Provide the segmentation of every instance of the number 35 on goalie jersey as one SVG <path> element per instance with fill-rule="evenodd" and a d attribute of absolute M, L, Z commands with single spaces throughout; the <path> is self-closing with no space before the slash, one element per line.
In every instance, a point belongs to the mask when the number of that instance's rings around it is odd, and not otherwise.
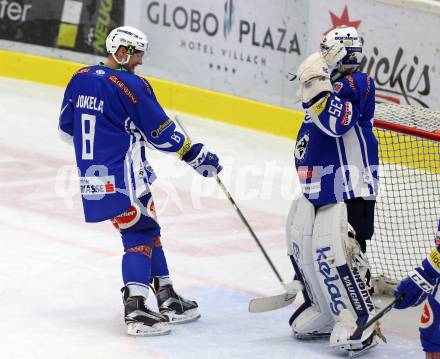
<path fill-rule="evenodd" d="M 80 185 L 86 222 L 96 222 L 115 217 L 130 207 L 136 197 L 138 198 L 149 190 L 149 185 L 154 179 L 153 171 L 147 160 L 146 146 L 150 147 L 182 157 L 192 145 L 184 135 L 176 130 L 176 125 L 166 114 L 158 102 L 150 85 L 146 80 L 129 72 L 97 65 L 81 69 L 72 78 L 65 92 L 59 123 L 59 127 L 62 137 L 73 141 L 77 163 L 80 174 Z"/>
<path fill-rule="evenodd" d="M 334 94 L 328 93 L 309 107 L 305 107 L 306 115 L 297 137 L 295 152 L 295 162 L 304 194 L 313 204 L 320 205 L 338 202 L 357 197 L 373 196 L 377 194 L 378 164 L 378 144 L 372 130 L 375 105 L 374 97 L 375 89 L 374 82 L 367 74 L 360 72 L 355 72 L 341 78 L 333 84 Z"/>

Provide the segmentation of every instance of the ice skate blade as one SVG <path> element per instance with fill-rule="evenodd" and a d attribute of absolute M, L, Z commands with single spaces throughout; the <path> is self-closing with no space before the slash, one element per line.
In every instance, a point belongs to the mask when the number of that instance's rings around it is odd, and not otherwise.
<path fill-rule="evenodd" d="M 312 340 L 327 339 L 330 337 L 330 333 L 294 333 L 294 337 L 299 340 Z"/>
<path fill-rule="evenodd" d="M 168 318 L 170 324 L 182 324 L 194 321 L 200 318 L 202 316 L 201 315 L 196 308 L 195 309 L 191 309 L 187 311 L 182 314 L 176 314 L 175 311 L 165 311 L 161 313 L 163 315 Z"/>
<path fill-rule="evenodd" d="M 368 346 L 363 349 L 357 350 L 352 350 L 348 349 L 348 353 L 350 358 L 353 358 L 358 357 L 364 354 L 364 353 L 378 345 L 380 343 L 376 340 Z"/>
<path fill-rule="evenodd" d="M 131 336 L 157 336 L 166 335 L 171 332 L 171 326 L 167 323 L 157 323 L 152 326 L 147 326 L 141 323 L 128 323 L 127 326 L 127 334 Z"/>

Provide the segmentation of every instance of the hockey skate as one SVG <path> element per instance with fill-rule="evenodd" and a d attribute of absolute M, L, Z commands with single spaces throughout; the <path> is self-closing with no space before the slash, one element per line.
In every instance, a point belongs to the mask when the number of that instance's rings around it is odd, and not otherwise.
<path fill-rule="evenodd" d="M 168 319 L 169 323 L 174 324 L 179 324 L 197 320 L 201 316 L 198 310 L 198 304 L 194 301 L 186 299 L 176 293 L 172 285 L 168 284 L 160 287 L 156 278 L 154 279 L 154 287 L 156 291 L 156 296 L 160 313 Z"/>
<path fill-rule="evenodd" d="M 351 345 L 351 349 L 347 349 L 350 359 L 351 358 L 357 357 L 363 354 L 367 351 L 379 344 L 375 329 L 366 340 L 361 341 L 360 340 L 358 345 Z"/>
<path fill-rule="evenodd" d="M 330 339 L 330 345 L 333 347 L 338 347 L 347 351 L 351 359 L 352 358 L 357 357 L 363 354 L 370 349 L 374 347 L 379 343 L 376 331 L 376 329 L 370 327 L 364 331 L 359 339 L 355 339 L 351 338 L 352 333 L 354 329 L 353 325 L 343 321 L 341 321 L 336 323 L 331 334 Z"/>
<path fill-rule="evenodd" d="M 325 338 L 329 339 L 333 325 L 333 321 L 331 317 L 323 315 L 314 305 L 310 306 L 303 304 L 294 314 L 289 321 L 289 323 L 292 329 L 294 337 L 299 340 L 309 340 Z"/>
<path fill-rule="evenodd" d="M 315 331 L 315 332 L 304 333 L 294 332 L 294 337 L 299 340 L 312 340 L 323 339 L 327 339 L 329 338 L 331 333 L 329 331 L 328 333 L 318 332 Z"/>
<path fill-rule="evenodd" d="M 125 322 L 127 326 L 127 334 L 135 336 L 155 336 L 169 334 L 171 330 L 166 317 L 159 313 L 155 312 L 147 307 L 145 304 L 145 296 L 130 296 L 130 292 L 128 287 L 124 287 L 121 289 L 125 311 Z"/>

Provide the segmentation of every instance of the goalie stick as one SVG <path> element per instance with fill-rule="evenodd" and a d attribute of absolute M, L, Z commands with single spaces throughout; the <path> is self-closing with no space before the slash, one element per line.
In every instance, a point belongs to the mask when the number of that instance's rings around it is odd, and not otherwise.
<path fill-rule="evenodd" d="M 282 308 L 291 304 L 295 299 L 298 293 L 303 290 L 303 286 L 300 281 L 295 280 L 288 284 L 283 284 L 286 289 L 286 293 L 284 293 L 277 295 L 265 297 L 251 299 L 249 303 L 249 307 L 248 309 L 250 313 L 257 313 L 275 310 Z"/>

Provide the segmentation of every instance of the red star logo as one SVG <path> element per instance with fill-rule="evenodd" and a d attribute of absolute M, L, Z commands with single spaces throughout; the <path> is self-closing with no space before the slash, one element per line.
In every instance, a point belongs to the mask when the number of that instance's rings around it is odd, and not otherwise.
<path fill-rule="evenodd" d="M 333 27 L 325 32 L 324 35 L 334 28 L 341 25 L 345 25 L 351 27 L 358 28 L 361 22 L 360 20 L 354 21 L 350 21 L 348 11 L 347 5 L 346 4 L 340 17 L 337 16 L 337 15 L 330 11 L 330 14 Z"/>

